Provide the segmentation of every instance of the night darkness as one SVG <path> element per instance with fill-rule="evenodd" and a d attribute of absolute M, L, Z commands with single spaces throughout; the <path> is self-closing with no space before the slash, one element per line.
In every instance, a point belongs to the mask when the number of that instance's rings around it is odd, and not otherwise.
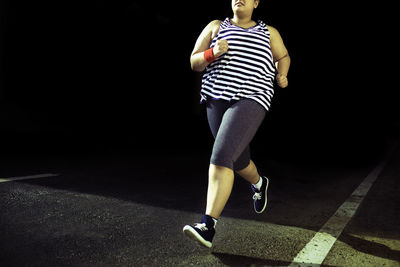
<path fill-rule="evenodd" d="M 138 153 L 155 154 L 208 152 L 213 141 L 205 117 L 204 107 L 199 105 L 200 75 L 190 70 L 189 57 L 197 37 L 209 21 L 231 16 L 230 1 L 103 1 L 88 2 L 3 1 L 1 8 L 0 126 L 2 137 L 2 154 L 34 153 Z M 270 158 L 293 160 L 328 160 L 352 162 L 373 159 L 380 153 L 388 137 L 398 134 L 400 110 L 396 96 L 397 89 L 391 83 L 389 67 L 380 60 L 386 59 L 392 49 L 388 36 L 391 30 L 375 22 L 381 9 L 374 6 L 343 6 L 336 2 L 323 4 L 299 3 L 288 5 L 284 2 L 263 0 L 254 16 L 279 30 L 289 51 L 292 61 L 289 77 L 289 88 L 283 89 L 277 88 L 271 109 L 253 142 L 253 151 Z M 389 23 L 392 19 L 388 14 L 382 23 Z"/>

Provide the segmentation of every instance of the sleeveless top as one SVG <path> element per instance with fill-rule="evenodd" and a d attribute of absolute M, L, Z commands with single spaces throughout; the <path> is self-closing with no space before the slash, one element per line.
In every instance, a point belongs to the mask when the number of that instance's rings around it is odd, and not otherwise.
<path fill-rule="evenodd" d="M 253 27 L 247 29 L 236 26 L 231 23 L 228 17 L 221 24 L 218 34 L 211 41 L 210 48 L 215 46 L 217 40 L 223 39 L 227 40 L 229 48 L 227 52 L 208 65 L 202 78 L 201 99 L 202 104 L 208 97 L 230 101 L 233 100 L 239 100 L 244 98 L 254 100 L 263 106 L 268 112 L 274 92 L 273 85 L 276 70 L 273 61 L 273 57 L 270 45 L 270 34 L 264 22 L 260 21 Z"/>

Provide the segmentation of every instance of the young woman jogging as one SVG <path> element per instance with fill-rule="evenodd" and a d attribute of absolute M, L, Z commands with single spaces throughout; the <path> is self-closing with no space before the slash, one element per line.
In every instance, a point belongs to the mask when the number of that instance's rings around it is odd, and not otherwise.
<path fill-rule="evenodd" d="M 193 225 L 187 225 L 182 229 L 185 235 L 207 247 L 211 247 L 217 221 L 227 202 L 232 190 L 235 172 L 249 182 L 253 191 L 254 209 L 256 213 L 261 213 L 265 210 L 267 203 L 268 178 L 259 174 L 255 164 L 250 158 L 249 145 L 269 109 L 274 92 L 273 84 L 275 77 L 279 87 L 284 88 L 288 86 L 287 76 L 290 64 L 290 57 L 278 31 L 274 28 L 261 21 L 252 21 L 253 10 L 258 7 L 260 0 L 232 0 L 231 5 L 233 12 L 233 18 L 227 18 L 223 21 L 215 20 L 209 23 L 202 32 L 197 40 L 190 58 L 192 70 L 200 72 L 205 71 L 202 80 L 201 101 L 206 103 L 207 109 L 207 116 L 210 128 L 215 140 L 210 161 L 206 211 L 202 217 L 201 222 Z"/>

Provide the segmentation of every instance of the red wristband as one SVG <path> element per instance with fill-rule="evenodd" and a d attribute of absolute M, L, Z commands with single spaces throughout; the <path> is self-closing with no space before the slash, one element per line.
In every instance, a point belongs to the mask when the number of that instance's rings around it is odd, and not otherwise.
<path fill-rule="evenodd" d="M 216 60 L 218 58 L 214 56 L 213 51 L 213 47 L 209 49 L 205 51 L 204 52 L 204 58 L 206 61 L 210 63 Z"/>

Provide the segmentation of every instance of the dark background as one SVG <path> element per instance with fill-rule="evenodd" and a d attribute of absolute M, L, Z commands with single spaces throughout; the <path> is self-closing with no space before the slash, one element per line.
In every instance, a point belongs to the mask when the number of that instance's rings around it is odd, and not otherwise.
<path fill-rule="evenodd" d="M 200 153 L 209 154 L 213 142 L 205 118 L 204 106 L 199 105 L 199 96 L 201 75 L 190 70 L 189 57 L 198 36 L 209 21 L 231 16 L 230 1 L 80 1 L 23 1 L 1 1 L 0 127 L 2 155 L 62 155 L 92 153 L 114 153 L 143 154 Z M 387 139 L 398 135 L 400 110 L 398 105 L 397 88 L 392 84 L 394 73 L 390 64 L 395 46 L 391 39 L 394 8 L 368 3 L 360 5 L 336 2 L 312 3 L 292 3 L 277 1 L 262 1 L 254 16 L 279 30 L 290 53 L 292 64 L 289 75 L 289 88 L 283 89 L 277 88 L 271 109 L 253 142 L 253 153 L 276 159 L 297 161 L 308 160 L 342 162 L 361 162 L 374 159 L 380 155 Z"/>

